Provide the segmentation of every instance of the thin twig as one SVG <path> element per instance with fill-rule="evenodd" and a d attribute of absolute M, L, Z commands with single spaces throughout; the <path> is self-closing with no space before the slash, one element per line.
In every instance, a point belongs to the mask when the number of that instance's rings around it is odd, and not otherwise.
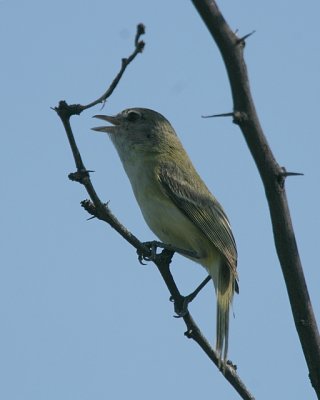
<path fill-rule="evenodd" d="M 120 80 L 128 65 L 134 60 L 137 55 L 143 51 L 145 45 L 144 41 L 140 40 L 141 35 L 145 34 L 145 27 L 142 23 L 137 26 L 137 32 L 135 38 L 135 49 L 131 55 L 127 58 L 123 58 L 121 68 L 119 72 L 116 76 L 107 90 L 101 97 L 85 106 L 81 106 L 81 111 L 85 110 L 94 106 L 100 103 L 105 103 L 108 97 L 110 97 Z"/>
<path fill-rule="evenodd" d="M 103 95 L 96 100 L 86 105 L 82 105 L 78 104 L 68 105 L 66 101 L 60 101 L 58 107 L 54 108 L 61 120 L 65 129 L 76 165 L 77 172 L 70 174 L 69 178 L 78 182 L 84 185 L 91 199 L 91 210 L 95 217 L 108 223 L 126 240 L 138 250 L 147 254 L 151 254 L 149 248 L 145 246 L 130 232 L 124 227 L 112 213 L 108 205 L 101 202 L 91 182 L 89 172 L 85 167 L 75 141 L 70 122 L 71 115 L 78 115 L 83 111 L 92 107 L 102 102 L 105 102 L 108 97 L 110 97 L 120 80 L 127 67 L 143 49 L 145 44 L 139 39 L 145 32 L 145 28 L 143 24 L 138 24 L 134 42 L 135 48 L 129 57 L 122 60 L 121 69 Z M 89 208 L 89 201 L 84 201 L 81 206 Z"/>
<path fill-rule="evenodd" d="M 205 338 L 189 311 L 182 317 L 188 330 L 184 333 L 186 337 L 194 340 L 202 349 L 213 363 L 219 368 L 219 358 L 215 350 L 211 346 L 207 339 Z M 176 304 L 183 302 L 183 297 L 180 293 L 171 274 L 169 267 L 173 253 L 169 250 L 165 249 L 158 255 L 156 257 L 154 261 L 159 271 L 169 290 L 171 297 Z M 229 360 L 223 372 L 222 372 L 224 376 L 237 392 L 244 400 L 254 400 L 254 397 L 246 387 L 244 383 L 240 378 L 236 371 L 236 366 L 232 364 Z"/>
<path fill-rule="evenodd" d="M 230 117 L 230 116 L 234 117 L 234 112 L 227 112 L 229 113 L 225 113 L 210 115 L 206 115 L 200 116 L 205 119 L 208 118 L 224 117 Z"/>

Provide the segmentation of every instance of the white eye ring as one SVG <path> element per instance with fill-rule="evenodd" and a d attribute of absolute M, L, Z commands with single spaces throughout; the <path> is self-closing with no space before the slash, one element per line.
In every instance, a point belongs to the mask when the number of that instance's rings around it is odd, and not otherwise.
<path fill-rule="evenodd" d="M 128 110 L 127 116 L 127 120 L 131 122 L 134 122 L 141 118 L 141 114 L 137 111 L 133 110 L 129 111 Z"/>

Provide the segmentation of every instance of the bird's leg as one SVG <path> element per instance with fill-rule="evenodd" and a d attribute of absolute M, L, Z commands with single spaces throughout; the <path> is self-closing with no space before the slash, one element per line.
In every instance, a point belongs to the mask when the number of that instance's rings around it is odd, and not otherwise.
<path fill-rule="evenodd" d="M 174 309 L 177 315 L 174 317 L 179 318 L 185 316 L 188 311 L 188 304 L 191 303 L 198 294 L 211 279 L 211 277 L 209 274 L 204 280 L 193 292 L 186 296 L 181 296 L 181 299 L 179 299 L 179 302 L 174 302 Z M 172 297 L 170 297 L 170 301 L 174 301 Z"/>
<path fill-rule="evenodd" d="M 148 255 L 144 253 L 143 250 L 137 250 L 139 262 L 143 265 L 145 265 L 144 261 L 154 261 L 157 265 L 157 258 L 161 256 L 164 252 L 157 254 L 157 247 L 162 248 L 166 251 L 171 252 L 170 261 L 173 254 L 175 252 L 194 258 L 200 258 L 198 254 L 193 251 L 177 248 L 169 244 L 165 244 L 161 242 L 155 241 L 151 241 L 142 243 L 149 249 Z M 175 283 L 174 285 L 178 292 L 173 296 L 170 297 L 170 301 L 174 302 L 174 310 L 177 318 L 182 317 L 186 315 L 188 311 L 188 304 L 194 300 L 194 299 L 206 284 L 211 280 L 211 276 L 207 276 L 206 278 L 193 292 L 186 296 L 182 296 L 177 289 Z M 171 273 L 169 273 L 172 279 Z"/>
<path fill-rule="evenodd" d="M 200 284 L 194 291 L 184 298 L 186 298 L 188 302 L 188 303 L 192 302 L 194 299 L 198 294 L 206 285 L 211 279 L 211 277 L 209 274 Z"/>

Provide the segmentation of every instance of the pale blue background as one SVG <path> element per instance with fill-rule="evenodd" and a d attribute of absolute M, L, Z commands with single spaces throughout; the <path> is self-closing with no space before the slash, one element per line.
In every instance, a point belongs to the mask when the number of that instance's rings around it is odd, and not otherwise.
<path fill-rule="evenodd" d="M 88 196 L 79 184 L 68 181 L 67 174 L 75 169 L 63 127 L 52 108 L 62 99 L 72 102 L 87 103 L 98 97 L 110 83 L 119 68 L 120 60 L 131 52 L 136 23 L 143 22 L 147 28 L 145 52 L 133 62 L 103 112 L 113 114 L 133 105 L 157 109 L 171 121 L 203 178 L 224 206 L 232 224 L 239 251 L 240 294 L 234 301 L 235 318 L 231 321 L 230 357 L 249 388 L 258 399 L 314 399 L 315 395 L 309 384 L 306 366 L 294 326 L 282 275 L 274 247 L 268 209 L 259 176 L 240 131 L 229 119 L 201 120 L 200 115 L 232 111 L 232 103 L 224 66 L 215 44 L 193 6 L 189 1 L 1 0 L 0 5 L 1 69 L 1 189 L 0 344 L 0 398 L 4 400 L 181 399 L 237 399 L 238 395 L 196 345 L 182 336 L 185 329 L 183 321 L 172 318 L 173 308 L 166 288 L 154 266 L 140 267 L 133 249 L 105 224 L 96 220 L 86 222 L 87 215 L 78 203 Z M 319 2 L 275 1 L 219 1 L 225 16 L 233 29 L 243 35 L 255 29 L 257 33 L 248 40 L 245 52 L 253 94 L 265 133 L 278 161 L 290 171 L 304 172 L 306 176 L 288 179 L 286 187 L 304 269 L 316 315 L 320 319 L 319 218 L 320 191 L 319 186 L 319 93 L 320 89 Z M 90 116 L 102 111 L 97 107 L 71 119 L 86 167 L 96 171 L 92 178 L 98 192 L 124 224 L 142 240 L 152 240 L 154 236 L 145 225 L 115 151 L 107 137 L 89 130 L 97 123 Z M 207 336 L 213 343 L 215 326 L 215 300 L 212 287 L 208 286 L 191 307 L 192 313 Z M 206 274 L 199 266 L 176 255 L 173 265 L 173 272 L 183 293 L 191 291 Z"/>

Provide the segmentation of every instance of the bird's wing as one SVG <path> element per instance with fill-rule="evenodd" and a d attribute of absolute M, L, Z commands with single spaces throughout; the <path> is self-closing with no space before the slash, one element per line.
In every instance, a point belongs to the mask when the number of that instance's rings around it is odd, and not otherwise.
<path fill-rule="evenodd" d="M 158 177 L 163 189 L 167 195 L 184 214 L 198 227 L 220 252 L 224 257 L 236 279 L 237 252 L 235 241 L 231 229 L 230 224 L 227 217 L 218 201 L 214 198 L 200 178 L 200 183 L 190 180 L 190 174 L 180 169 L 173 163 L 164 163 L 159 166 Z M 194 172 L 197 172 L 190 166 Z"/>

